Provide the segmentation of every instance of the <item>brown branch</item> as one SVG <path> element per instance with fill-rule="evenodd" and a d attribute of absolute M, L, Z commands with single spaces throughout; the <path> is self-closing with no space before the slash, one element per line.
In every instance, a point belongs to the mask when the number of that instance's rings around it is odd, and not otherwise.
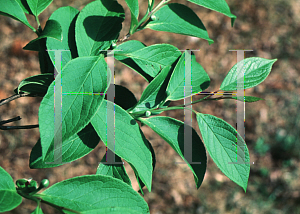
<path fill-rule="evenodd" d="M 29 94 L 21 93 L 23 94 L 16 94 L 11 96 L 11 97 L 4 99 L 0 100 L 0 106 L 10 102 L 21 97 L 29 96 Z"/>

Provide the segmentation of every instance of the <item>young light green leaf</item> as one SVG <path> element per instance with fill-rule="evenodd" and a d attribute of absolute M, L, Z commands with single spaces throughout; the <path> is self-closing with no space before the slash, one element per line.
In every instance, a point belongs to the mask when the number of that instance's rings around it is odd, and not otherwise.
<path fill-rule="evenodd" d="M 12 210 L 21 204 L 22 200 L 22 197 L 17 193 L 15 185 L 11 176 L 0 166 L 0 181 L 1 179 L 0 186 L 0 202 L 1 200 L 0 207 L 0 212 L 6 212 Z"/>
<path fill-rule="evenodd" d="M 133 31 L 135 27 L 136 27 L 138 23 L 139 11 L 139 5 L 138 0 L 125 0 L 129 9 L 131 13 L 131 19 L 130 34 L 132 34 L 135 32 Z"/>
<path fill-rule="evenodd" d="M 245 102 L 255 102 L 260 100 L 264 100 L 264 99 L 252 96 L 244 96 L 246 97 L 241 96 L 235 97 L 237 96 L 231 98 L 234 99 Z"/>
<path fill-rule="evenodd" d="M 129 52 L 129 50 L 121 51 L 116 51 L 115 54 L 115 58 L 118 60 L 122 60 L 123 64 L 124 59 L 129 58 L 135 62 L 138 67 L 142 70 L 148 75 L 154 78 L 157 75 L 161 69 L 167 66 L 171 65 L 177 60 L 180 55 L 180 51 L 175 47 L 171 45 L 167 44 L 157 44 L 142 48 L 132 52 Z M 117 49 L 118 49 L 125 48 L 120 45 Z M 131 67 L 134 69 L 138 72 L 140 70 L 136 70 L 135 67 Z M 143 76 L 142 72 L 140 74 Z M 130 43 L 127 44 L 130 45 Z M 127 64 L 126 61 L 125 64 Z"/>
<path fill-rule="evenodd" d="M 131 186 L 131 182 L 129 177 L 127 173 L 123 164 L 108 164 L 103 162 L 106 162 L 106 154 L 105 154 L 102 159 L 99 165 L 98 166 L 96 174 L 101 175 L 111 176 L 112 177 L 120 180 L 126 183 L 130 186 Z M 119 156 L 115 155 L 115 162 L 122 162 L 121 158 Z"/>
<path fill-rule="evenodd" d="M 234 22 L 236 18 L 236 16 L 231 13 L 228 5 L 225 0 L 187 0 L 196 4 L 204 7 L 221 13 L 231 18 L 231 24 L 233 27 Z"/>
<path fill-rule="evenodd" d="M 75 22 L 79 11 L 72 7 L 68 6 L 66 7 L 62 7 L 53 12 L 49 19 L 49 20 L 53 20 L 57 21 L 61 25 L 62 31 L 62 41 L 59 41 L 55 39 L 51 38 L 48 37 L 46 43 L 47 49 L 52 62 L 55 62 L 55 52 L 49 50 L 65 50 L 61 52 L 62 57 L 61 58 L 61 67 L 63 68 L 66 64 L 68 62 L 72 59 L 78 57 L 78 56 L 75 39 Z"/>
<path fill-rule="evenodd" d="M 256 86 L 265 80 L 271 71 L 272 65 L 278 60 L 276 59 L 271 60 L 258 57 L 251 57 L 243 60 L 234 65 L 229 72 L 223 81 L 220 87 L 220 90 L 230 91 L 233 90 L 237 90 L 237 82 L 239 82 L 244 81 L 244 89 L 252 88 L 252 87 Z M 239 66 L 243 68 L 243 70 L 238 70 Z M 244 75 L 241 75 L 241 73 L 244 69 Z"/>
<path fill-rule="evenodd" d="M 97 111 L 104 98 L 104 95 L 94 94 L 95 93 L 106 93 L 107 87 L 107 82 L 110 82 L 111 74 L 103 57 L 95 57 L 91 56 L 89 57 L 79 57 L 70 61 L 57 76 L 56 78 L 61 78 L 62 86 L 62 121 L 61 125 L 62 143 L 85 127 Z M 49 152 L 53 153 L 54 136 L 58 133 L 59 127 L 56 127 L 56 132 L 54 132 L 54 89 L 55 81 L 53 81 L 41 103 L 39 111 L 39 124 L 41 140 L 43 159 L 43 161 Z"/>
<path fill-rule="evenodd" d="M 143 92 L 141 97 L 137 104 L 133 107 L 132 108 L 132 113 L 136 112 L 146 110 L 153 108 L 157 108 L 161 103 L 161 102 L 165 100 L 167 96 L 166 89 L 168 82 L 169 77 L 170 79 L 170 72 L 171 66 L 166 66 L 150 83 Z M 166 77 L 169 76 L 168 78 Z"/>
<path fill-rule="evenodd" d="M 53 81 L 54 79 L 54 75 L 52 74 L 38 74 L 40 75 L 35 75 L 27 78 L 21 81 L 17 89 L 17 93 L 22 92 L 32 94 L 37 94 L 41 96 L 44 96 L 47 92 L 48 88 Z"/>
<path fill-rule="evenodd" d="M 145 28 L 147 28 L 158 31 L 162 31 L 174 33 L 191 36 L 201 38 L 207 40 L 211 45 L 214 41 L 209 38 L 207 31 L 205 27 L 202 22 L 192 9 L 182 4 L 175 3 L 171 3 L 164 6 L 153 14 L 156 16 L 156 19 L 148 22 Z"/>
<path fill-rule="evenodd" d="M 48 20 L 43 31 L 39 37 L 31 41 L 22 49 L 27 50 L 39 51 L 41 46 L 39 39 L 40 40 L 49 37 L 53 38 L 60 41 L 62 40 L 63 33 L 62 35 L 62 29 L 59 23 L 55 20 Z"/>
<path fill-rule="evenodd" d="M 102 0 L 100 1 L 94 1 L 86 5 L 80 12 L 76 21 L 75 28 L 75 38 L 79 56 L 92 56 L 99 55 L 102 50 L 107 50 L 111 46 L 112 42 L 118 38 L 120 30 L 122 29 L 122 23 L 125 17 L 124 10 L 120 4 L 116 1 L 106 0 Z"/>
<path fill-rule="evenodd" d="M 179 100 L 185 98 L 183 97 L 188 97 L 184 95 L 185 79 L 185 55 L 187 52 L 185 51 L 181 56 L 173 72 L 169 81 L 167 89 L 166 88 L 167 94 L 167 100 Z M 191 81 L 192 91 L 192 95 L 200 92 L 208 88 L 210 84 L 210 79 L 208 75 L 203 68 L 196 60 L 195 56 L 193 52 L 191 52 Z M 187 90 L 191 90 L 191 89 L 185 89 Z"/>
<path fill-rule="evenodd" d="M 141 179 L 143 183 L 145 183 L 149 191 L 151 191 L 151 185 L 153 168 L 152 165 L 152 157 L 150 149 L 147 140 L 140 129 L 138 123 L 123 109 L 110 101 L 104 100 L 100 108 L 92 119 L 91 122 L 96 131 L 101 139 L 110 150 L 133 166 L 136 171 Z M 107 115 L 107 111 L 111 111 L 115 113 L 115 117 L 114 130 L 107 124 L 108 120 Z M 115 128 L 115 148 L 110 148 L 111 144 L 107 144 L 107 137 L 108 133 L 114 133 Z"/>
<path fill-rule="evenodd" d="M 55 149 L 61 150 L 62 156 L 62 163 L 48 164 L 54 160 L 54 156 L 53 152 L 48 153 L 43 162 L 42 155 L 42 150 L 40 138 L 32 149 L 30 156 L 29 166 L 31 169 L 44 168 L 50 168 L 62 165 L 76 160 L 86 155 L 92 151 L 99 143 L 100 139 L 97 133 L 94 129 L 90 123 L 83 129 L 77 133 L 72 136 L 62 144 L 62 147 L 58 147 Z M 53 144 L 50 150 L 54 151 Z"/>
<path fill-rule="evenodd" d="M 29 6 L 31 11 L 34 16 L 38 16 L 41 13 L 50 5 L 53 0 L 27 0 L 28 6 Z"/>
<path fill-rule="evenodd" d="M 182 159 L 186 161 L 189 167 L 192 171 L 194 175 L 196 186 L 198 188 L 200 187 L 204 177 L 206 170 L 207 158 L 204 145 L 196 131 L 192 127 L 192 154 L 193 162 L 201 162 L 201 164 L 191 164 L 187 162 L 184 156 L 184 122 L 180 121 L 173 118 L 161 116 L 155 116 L 157 117 L 145 118 L 139 118 L 139 120 L 148 126 L 154 131 L 158 134 L 179 154 Z"/>
<path fill-rule="evenodd" d="M 16 0 L 0 0 L 0 6 L 1 4 L 0 11 L 0 15 L 8 16 L 9 17 L 21 22 L 26 25 L 34 31 L 36 30 L 29 24 L 29 23 L 22 8 Z"/>
<path fill-rule="evenodd" d="M 250 163 L 249 152 L 247 147 L 243 139 L 232 126 L 225 121 L 212 115 L 207 114 L 197 113 L 196 117 L 203 140 L 207 150 L 213 160 L 222 172 L 229 178 L 240 186 L 246 191 L 250 170 Z M 238 145 L 241 143 L 245 146 L 242 148 L 236 145 L 238 140 Z M 244 161 L 242 156 L 239 156 L 240 152 L 244 152 Z M 242 162 L 242 164 L 229 164 L 234 162 Z"/>
<path fill-rule="evenodd" d="M 86 211 L 100 209 L 109 209 L 113 207 L 118 208 L 125 208 L 133 210 L 140 213 L 150 213 L 148 206 L 144 199 L 128 185 L 118 179 L 102 175 L 85 175 L 83 176 L 75 177 L 56 183 L 41 193 L 35 195 L 47 202 L 52 203 L 58 206 L 74 210 L 76 211 L 90 213 Z"/>

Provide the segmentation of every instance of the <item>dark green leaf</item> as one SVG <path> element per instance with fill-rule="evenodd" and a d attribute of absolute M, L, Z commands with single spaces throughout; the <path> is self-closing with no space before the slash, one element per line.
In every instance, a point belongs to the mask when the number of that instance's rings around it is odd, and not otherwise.
<path fill-rule="evenodd" d="M 114 103 L 115 103 L 121 107 L 126 110 L 134 106 L 137 102 L 137 101 L 133 93 L 125 87 L 124 87 L 120 85 L 115 85 L 115 96 Z"/>

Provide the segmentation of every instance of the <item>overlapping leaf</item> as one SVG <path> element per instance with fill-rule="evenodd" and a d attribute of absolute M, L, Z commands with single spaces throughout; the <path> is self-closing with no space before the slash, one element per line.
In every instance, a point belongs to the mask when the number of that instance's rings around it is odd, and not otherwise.
<path fill-rule="evenodd" d="M 55 39 L 51 38 L 47 38 L 46 44 L 49 55 L 53 63 L 54 61 L 55 63 L 55 51 L 50 51 L 53 50 L 61 50 L 61 67 L 63 68 L 66 64 L 68 62 L 73 58 L 75 58 L 78 56 L 77 51 L 75 40 L 75 22 L 79 11 L 72 7 L 68 6 L 66 7 L 62 7 L 53 12 L 49 19 L 49 20 L 53 20 L 57 21 L 61 25 L 62 31 L 62 41 L 58 41 Z M 58 62 L 56 63 L 60 65 Z"/>
<path fill-rule="evenodd" d="M 186 52 L 184 52 L 181 56 L 180 60 L 178 61 L 169 81 L 169 83 L 167 89 L 166 88 L 167 94 L 167 100 L 178 100 L 182 99 L 186 97 L 184 93 L 185 79 L 185 56 Z M 210 79 L 208 75 L 203 68 L 196 60 L 194 53 L 191 53 L 191 82 L 192 90 L 191 94 L 195 94 L 204 90 L 208 87 L 210 83 Z M 187 90 L 191 90 L 191 89 L 185 89 Z"/>
<path fill-rule="evenodd" d="M 136 171 L 138 175 L 145 184 L 149 191 L 151 191 L 152 171 L 153 171 L 152 162 L 152 157 L 150 149 L 147 140 L 140 129 L 138 123 L 123 109 L 117 105 L 109 101 L 104 100 L 100 108 L 92 119 L 91 122 L 96 131 L 101 139 L 108 147 L 111 150 L 120 157 L 129 163 Z M 110 148 L 112 145 L 107 143 L 107 135 L 114 133 L 114 129 L 108 125 L 107 111 L 115 112 L 115 124 L 114 122 L 115 133 L 114 137 L 115 139 L 115 148 Z"/>
<path fill-rule="evenodd" d="M 149 213 L 149 209 L 147 204 L 141 196 L 128 185 L 118 179 L 102 175 L 86 175 L 82 176 L 76 177 L 59 182 L 53 185 L 41 193 L 36 195 L 45 201 L 52 203 L 58 206 L 85 213 L 85 212 L 100 209 L 107 210 L 113 207 L 118 208 L 130 209 L 140 213 Z"/>
<path fill-rule="evenodd" d="M 16 20 L 21 22 L 26 25 L 33 30 L 35 30 L 29 23 L 22 8 L 16 0 L 0 0 L 0 6 L 1 4 L 0 10 L 0 14 L 3 15 L 10 17 Z"/>
<path fill-rule="evenodd" d="M 239 185 L 246 191 L 250 170 L 250 163 L 249 152 L 247 147 L 243 139 L 232 126 L 225 121 L 212 115 L 207 114 L 197 113 L 196 117 L 203 140 L 207 150 L 213 160 L 220 169 L 226 176 Z M 240 147 L 241 143 L 244 148 Z M 242 156 L 239 154 L 245 154 Z"/>
<path fill-rule="evenodd" d="M 182 4 L 175 3 L 171 3 L 164 6 L 153 14 L 156 16 L 156 19 L 149 22 L 145 27 L 154 30 L 158 31 L 162 31 L 174 33 L 191 36 L 201 38 L 207 40 L 211 45 L 214 41 L 209 38 L 207 31 L 205 27 L 202 22 L 192 9 Z"/>
<path fill-rule="evenodd" d="M 62 165 L 71 162 L 80 158 L 86 155 L 92 151 L 99 143 L 100 139 L 98 135 L 90 123 L 83 129 L 77 133 L 72 136 L 61 145 L 63 146 L 55 149 L 60 150 L 62 157 L 62 163 L 54 162 L 54 150 L 53 144 L 49 149 L 53 151 L 53 152 L 47 153 L 44 162 L 42 156 L 42 150 L 40 138 L 32 149 L 30 156 L 29 166 L 33 169 L 42 168 L 50 168 Z"/>
<path fill-rule="evenodd" d="M 251 57 L 243 60 L 234 65 L 229 72 L 223 81 L 220 87 L 220 90 L 224 90 L 228 91 L 233 90 L 237 90 L 237 83 L 242 82 L 244 82 L 244 89 L 252 88 L 252 87 L 256 86 L 265 80 L 271 71 L 272 65 L 278 60 L 276 59 L 271 60 L 258 57 Z M 243 70 L 244 74 L 242 75 Z M 241 68 L 243 69 L 238 69 Z"/>
<path fill-rule="evenodd" d="M 0 202 L 1 200 L 0 207 L 0 212 L 6 212 L 11 210 L 15 208 L 20 205 L 22 201 L 22 197 L 17 193 L 15 185 L 11 176 L 1 167 L 0 168 L 0 181 L 1 179 L 0 186 Z"/>
<path fill-rule="evenodd" d="M 50 5 L 53 0 L 27 0 L 28 6 L 29 6 L 31 11 L 34 16 L 38 16 L 41 13 Z"/>
<path fill-rule="evenodd" d="M 141 49 L 142 44 L 138 42 L 128 42 L 123 45 L 117 46 L 117 50 L 124 50 L 122 51 L 115 51 L 115 58 L 120 61 L 132 68 L 142 75 L 146 80 L 144 73 L 153 78 L 158 74 L 160 70 L 167 66 L 171 65 L 177 60 L 180 55 L 180 51 L 175 47 L 171 45 L 167 44 L 157 44 L 142 48 Z M 130 49 L 131 44 L 135 45 Z M 139 72 L 142 70 L 144 72 Z"/>
<path fill-rule="evenodd" d="M 89 57 L 79 57 L 70 61 L 58 75 L 56 78 L 61 78 L 63 95 L 62 96 L 62 120 L 61 127 L 54 127 L 54 90 L 55 80 L 50 86 L 47 93 L 41 103 L 39 111 L 39 123 L 42 149 L 43 161 L 49 152 L 53 152 L 52 146 L 53 146 L 55 136 L 60 132 L 56 131 L 54 134 L 54 130 L 58 130 L 61 128 L 62 143 L 81 130 L 86 126 L 97 111 L 104 98 L 104 96 L 99 93 L 105 93 L 107 89 L 107 83 L 110 82 L 111 76 L 110 71 L 107 71 L 107 65 L 103 57 Z M 98 93 L 98 95 L 92 94 L 94 93 Z"/>
<path fill-rule="evenodd" d="M 199 188 L 203 180 L 206 170 L 207 159 L 205 149 L 203 143 L 200 138 L 196 132 L 192 127 L 192 161 L 195 163 L 188 163 L 184 155 L 184 143 L 189 143 L 184 141 L 184 122 L 169 117 L 157 116 L 156 117 L 144 118 L 139 118 L 139 120 L 150 127 L 154 131 L 158 134 L 179 154 L 182 159 L 186 161 L 190 169 L 192 170 L 197 188 Z M 197 164 L 196 162 L 201 162 L 201 164 Z"/>
<path fill-rule="evenodd" d="M 116 1 L 106 0 L 97 0 L 99 1 L 94 1 L 86 5 L 79 14 L 76 21 L 75 30 L 75 38 L 79 56 L 92 56 L 99 55 L 102 50 L 107 50 L 111 46 L 112 42 L 118 38 L 120 30 L 122 29 L 122 23 L 125 17 L 124 10 L 120 4 Z"/>

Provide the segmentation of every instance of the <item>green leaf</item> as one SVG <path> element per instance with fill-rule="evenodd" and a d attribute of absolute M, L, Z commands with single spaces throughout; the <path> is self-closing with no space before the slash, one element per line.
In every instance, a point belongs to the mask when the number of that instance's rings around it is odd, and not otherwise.
<path fill-rule="evenodd" d="M 244 82 L 244 89 L 252 88 L 252 87 L 256 86 L 265 80 L 271 71 L 272 65 L 278 60 L 276 59 L 271 60 L 258 57 L 251 57 L 243 60 L 234 65 L 229 72 L 223 81 L 220 87 L 220 90 L 224 90 L 228 91 L 233 90 L 237 90 L 237 83 L 245 81 Z M 244 71 L 244 78 L 242 72 L 242 71 L 242 67 Z M 241 70 L 237 70 L 240 66 Z"/>
<path fill-rule="evenodd" d="M 245 100 L 243 96 L 239 96 L 237 97 L 232 97 L 232 99 L 234 99 L 245 102 L 255 102 L 260 100 L 264 100 L 264 99 L 252 96 L 245 96 Z"/>
<path fill-rule="evenodd" d="M 50 5 L 53 0 L 27 0 L 28 6 L 30 7 L 31 11 L 34 16 L 38 16 L 41 13 Z"/>
<path fill-rule="evenodd" d="M 174 33 L 191 36 L 201 38 L 207 40 L 211 45 L 214 41 L 209 38 L 207 31 L 205 27 L 202 22 L 192 9 L 184 5 L 176 3 L 172 3 L 164 6 L 153 14 L 156 16 L 156 20 L 151 21 L 144 27 L 154 30 L 158 31 L 162 31 Z"/>
<path fill-rule="evenodd" d="M 135 27 L 136 27 L 138 23 L 139 11 L 139 7 L 138 0 L 125 0 L 129 9 L 131 13 L 131 19 L 130 34 L 132 34 L 135 32 L 133 31 Z"/>
<path fill-rule="evenodd" d="M 1 4 L 0 11 L 0 15 L 8 16 L 9 17 L 21 22 L 26 25 L 30 28 L 35 31 L 35 30 L 29 23 L 22 8 L 16 0 L 0 0 L 0 6 Z"/>
<path fill-rule="evenodd" d="M 61 52 L 62 56 L 61 61 L 61 65 L 62 69 L 71 59 L 78 57 L 78 56 L 75 39 L 75 22 L 77 18 L 79 11 L 72 7 L 68 6 L 66 7 L 62 7 L 53 12 L 49 19 L 50 20 L 54 20 L 58 22 L 61 26 L 62 30 L 62 41 L 59 41 L 55 39 L 48 37 L 46 43 L 47 49 L 52 62 L 54 63 L 55 61 L 55 52 L 53 51 L 48 51 L 51 50 L 65 50 Z"/>
<path fill-rule="evenodd" d="M 196 186 L 198 188 L 200 187 L 204 177 L 206 170 L 207 158 L 204 145 L 196 131 L 192 127 L 192 154 L 193 162 L 201 162 L 201 164 L 193 164 L 188 163 L 184 156 L 184 122 L 180 121 L 173 118 L 161 116 L 155 116 L 157 117 L 145 118 L 139 118 L 139 120 L 148 126 L 154 131 L 158 134 L 172 147 L 188 165 L 192 171 L 194 175 Z"/>
<path fill-rule="evenodd" d="M 105 154 L 102 159 L 99 165 L 98 166 L 96 174 L 100 175 L 104 175 L 112 177 L 120 180 L 126 183 L 130 186 L 131 186 L 131 182 L 129 177 L 127 173 L 123 164 L 109 164 L 105 163 L 105 164 L 102 162 L 106 162 L 106 154 Z M 122 162 L 121 158 L 119 156 L 115 155 L 115 162 Z"/>
<path fill-rule="evenodd" d="M 126 214 L 140 214 L 140 212 L 136 211 L 126 207 L 109 207 L 105 208 L 102 208 L 93 210 L 83 211 L 79 213 L 82 214 L 113 214 L 121 214 L 119 213 Z M 74 212 L 68 211 L 63 211 L 67 214 L 74 214 Z"/>
<path fill-rule="evenodd" d="M 231 24 L 233 27 L 234 22 L 236 18 L 236 16 L 231 13 L 228 5 L 225 0 L 187 0 L 196 4 L 204 7 L 221 13 L 231 18 Z"/>
<path fill-rule="evenodd" d="M 17 93 L 22 92 L 32 94 L 37 94 L 43 96 L 47 93 L 48 88 L 53 81 L 54 79 L 54 75 L 52 74 L 38 74 L 40 75 L 35 75 L 27 78 L 21 81 L 17 89 Z"/>
<path fill-rule="evenodd" d="M 43 214 L 43 213 L 42 209 L 38 206 L 31 214 Z"/>
<path fill-rule="evenodd" d="M 107 50 L 111 46 L 112 42 L 118 38 L 120 30 L 122 29 L 122 23 L 125 17 L 124 10 L 120 4 L 116 1 L 106 0 L 97 0 L 99 1 L 94 1 L 86 5 L 80 12 L 76 21 L 75 30 L 75 37 L 78 50 L 78 55 L 81 56 L 99 55 L 102 50 Z"/>
<path fill-rule="evenodd" d="M 45 162 L 52 162 L 54 158 L 53 152 L 48 153 L 44 162 L 42 156 L 42 148 L 40 138 L 32 149 L 30 156 L 29 166 L 31 169 L 44 168 L 50 168 L 62 165 L 71 162 L 80 158 L 86 155 L 92 151 L 99 143 L 100 139 L 97 133 L 94 129 L 90 123 L 83 129 L 77 133 L 72 136 L 61 145 L 63 146 L 55 149 L 61 150 L 62 154 L 62 163 L 48 164 Z M 52 144 L 49 150 L 55 151 Z"/>
<path fill-rule="evenodd" d="M 181 53 L 177 48 L 171 45 L 167 44 L 156 44 L 146 47 L 140 49 L 141 45 L 137 46 L 138 45 L 134 46 L 133 50 L 138 49 L 134 51 L 129 50 L 117 51 L 115 53 L 115 58 L 121 61 L 126 64 L 127 64 L 138 72 L 143 76 L 144 75 L 138 71 L 134 65 L 124 62 L 124 59 L 130 58 L 138 67 L 151 77 L 155 77 L 159 72 L 159 71 L 165 67 L 173 64 L 177 60 Z M 124 46 L 119 45 L 116 49 L 124 49 Z M 127 43 L 127 45 L 131 45 L 131 43 Z"/>
<path fill-rule="evenodd" d="M 54 133 L 56 136 L 58 132 L 58 128 L 62 129 L 62 144 L 69 138 L 81 130 L 86 126 L 97 111 L 105 96 L 98 94 L 101 93 L 106 93 L 107 87 L 107 83 L 110 82 L 111 74 L 103 57 L 95 57 L 91 56 L 89 57 L 79 57 L 70 61 L 63 69 L 56 78 L 61 78 L 62 86 L 62 122 L 61 127 L 54 127 L 54 89 L 55 81 L 53 81 L 48 90 L 41 103 L 39 111 L 39 124 L 42 148 L 43 161 L 49 152 L 54 153 L 52 148 L 54 141 Z"/>
<path fill-rule="evenodd" d="M 169 81 L 167 89 L 167 100 L 178 100 L 182 99 L 186 97 L 184 93 L 185 81 L 185 55 L 187 52 L 185 51 L 182 55 L 175 68 Z M 195 56 L 193 52 L 191 52 L 191 81 L 192 91 L 191 93 L 192 95 L 200 92 L 208 88 L 210 83 L 210 79 L 208 75 L 203 68 L 196 60 Z M 191 89 L 187 89 L 185 90 L 189 90 Z"/>
<path fill-rule="evenodd" d="M 167 95 L 166 90 L 168 82 L 168 79 L 171 77 L 168 75 L 170 72 L 171 66 L 167 66 L 162 69 L 162 70 L 150 83 L 143 92 L 141 97 L 137 104 L 133 107 L 132 106 L 133 111 L 132 109 L 133 114 L 135 112 L 142 111 L 154 108 L 156 108 L 166 99 Z M 166 77 L 169 76 L 168 78 Z"/>
<path fill-rule="evenodd" d="M 31 50 L 36 51 L 40 50 L 41 45 L 39 40 L 43 39 L 48 37 L 53 38 L 60 41 L 62 40 L 62 29 L 59 23 L 55 20 L 48 20 L 43 31 L 39 37 L 31 41 L 24 47 L 22 48 L 25 50 Z"/>
<path fill-rule="evenodd" d="M 240 186 L 246 191 L 250 170 L 250 166 L 249 161 L 250 161 L 248 149 L 243 139 L 232 126 L 225 121 L 212 115 L 206 114 L 197 113 L 196 117 L 198 122 L 199 128 L 204 142 L 207 150 L 213 160 L 223 173 L 229 178 Z M 237 146 L 237 139 L 239 146 L 241 142 L 244 146 L 244 149 Z M 240 156 L 240 152 L 245 152 L 244 159 Z M 234 162 L 239 164 L 229 164 Z"/>
<path fill-rule="evenodd" d="M 163 109 L 168 107 L 171 101 L 167 101 L 165 102 L 160 104 L 159 107 L 160 108 L 162 108 Z M 163 112 L 163 110 L 161 111 L 151 112 L 151 115 L 157 115 Z"/>
<path fill-rule="evenodd" d="M 21 204 L 22 200 L 22 197 L 17 193 L 15 185 L 11 176 L 1 167 L 0 168 L 0 181 L 1 179 L 0 186 L 0 199 L 1 203 L 0 204 L 0 212 L 6 212 L 12 210 Z"/>
<path fill-rule="evenodd" d="M 137 102 L 137 101 L 133 93 L 125 87 L 124 87 L 120 85 L 115 85 L 115 96 L 114 103 L 115 103 L 121 107 L 126 110 L 134 106 Z"/>
<path fill-rule="evenodd" d="M 53 185 L 41 193 L 35 195 L 46 201 L 54 204 L 58 206 L 78 211 L 84 211 L 88 213 L 87 211 L 99 209 L 111 209 L 112 207 L 117 208 L 131 209 L 140 213 L 150 213 L 148 206 L 144 199 L 128 185 L 118 179 L 102 175 L 85 175 L 83 176 L 76 177 L 59 182 Z"/>
<path fill-rule="evenodd" d="M 28 5 L 27 0 L 16 0 L 19 4 L 23 11 L 24 12 L 28 14 L 32 14 L 32 13 Z"/>
<path fill-rule="evenodd" d="M 151 190 L 152 172 L 153 171 L 152 164 L 152 158 L 150 149 L 148 143 L 148 141 L 143 134 L 137 122 L 123 109 L 117 105 L 109 101 L 104 100 L 100 108 L 92 119 L 91 122 L 102 141 L 106 144 L 105 145 L 117 155 L 129 163 L 136 171 L 141 179 L 146 185 L 150 193 Z M 108 121 L 107 116 L 107 111 L 114 111 L 115 115 L 115 125 L 114 123 L 115 133 L 114 137 L 115 139 L 115 147 L 110 149 L 111 145 L 107 143 L 107 137 L 108 133 L 114 133 L 114 130 L 110 128 L 107 124 Z"/>

